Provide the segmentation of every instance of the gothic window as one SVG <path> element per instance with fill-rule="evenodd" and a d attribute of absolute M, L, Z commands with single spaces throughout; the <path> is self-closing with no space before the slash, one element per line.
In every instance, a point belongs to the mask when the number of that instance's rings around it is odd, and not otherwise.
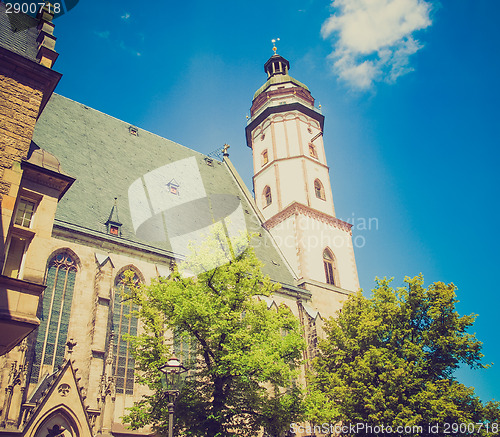
<path fill-rule="evenodd" d="M 316 197 L 322 200 L 325 200 L 325 193 L 324 188 L 322 184 L 319 179 L 316 179 L 314 182 L 314 188 Z"/>
<path fill-rule="evenodd" d="M 317 151 L 315 145 L 311 143 L 309 143 L 309 150 L 310 156 L 311 156 L 317 159 L 318 157 Z"/>
<path fill-rule="evenodd" d="M 113 374 L 115 381 L 116 393 L 133 394 L 135 361 L 133 357 L 129 343 L 125 337 L 128 335 L 136 336 L 137 332 L 138 319 L 134 314 L 138 309 L 131 299 L 127 299 L 124 295 L 130 291 L 125 282 L 124 273 L 117 275 L 115 283 L 115 289 L 113 306 L 112 329 L 114 333 L 113 358 Z M 132 279 L 137 285 L 140 281 L 139 278 L 136 273 Z"/>
<path fill-rule="evenodd" d="M 196 341 L 188 336 L 184 334 L 175 333 L 173 346 L 174 354 L 180 360 L 184 367 L 190 370 L 194 370 L 196 367 L 196 358 L 197 354 L 196 345 Z"/>
<path fill-rule="evenodd" d="M 336 267 L 335 258 L 332 252 L 327 248 L 323 251 L 323 258 L 325 274 L 327 283 L 333 285 L 338 285 L 336 279 Z"/>
<path fill-rule="evenodd" d="M 264 201 L 264 206 L 268 206 L 272 203 L 272 199 L 271 190 L 269 186 L 266 186 L 264 189 L 263 193 Z"/>
<path fill-rule="evenodd" d="M 266 165 L 267 164 L 269 160 L 268 156 L 268 152 L 267 149 L 262 152 L 262 166 Z"/>
<path fill-rule="evenodd" d="M 77 267 L 74 257 L 65 251 L 57 254 L 49 261 L 46 281 L 47 285 L 43 295 L 41 312 L 39 316 L 41 322 L 37 332 L 31 377 L 30 382 L 36 384 L 47 365 L 50 371 L 63 363 L 67 338 Z"/>

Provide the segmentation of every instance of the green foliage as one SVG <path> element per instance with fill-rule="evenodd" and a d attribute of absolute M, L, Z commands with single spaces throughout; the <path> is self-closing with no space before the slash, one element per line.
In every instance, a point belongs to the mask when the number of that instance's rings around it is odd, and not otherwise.
<path fill-rule="evenodd" d="M 320 342 L 320 354 L 314 364 L 314 372 L 310 378 L 310 394 L 306 402 L 308 418 L 317 423 L 342 421 L 346 423 L 364 423 L 396 427 L 401 426 L 423 425 L 423 433 L 411 435 L 427 435 L 428 424 L 460 423 L 479 422 L 488 424 L 496 421 L 499 415 L 498 403 L 489 403 L 485 407 L 475 395 L 473 390 L 457 382 L 452 374 L 462 362 L 474 368 L 484 368 L 489 366 L 481 364 L 481 342 L 465 331 L 474 324 L 475 316 L 459 316 L 455 309 L 456 300 L 455 285 L 437 282 L 424 289 L 422 275 L 412 279 L 404 278 L 409 286 L 393 290 L 388 279 L 378 280 L 371 299 L 364 298 L 360 292 L 348 299 L 337 318 L 329 320 L 326 325 L 327 340 Z M 497 435 L 484 429 L 475 435 Z"/>
<path fill-rule="evenodd" d="M 160 278 L 150 285 L 132 289 L 132 297 L 140 308 L 138 315 L 144 328 L 143 334 L 131 338 L 139 373 L 138 380 L 149 387 L 153 393 L 134 406 L 125 420 L 134 428 L 151 424 L 163 434 L 168 426 L 167 405 L 162 393 L 159 368 L 171 356 L 172 332 L 196 346 L 196 359 L 190 363 L 182 363 L 190 370 L 175 406 L 175 424 L 177 431 L 186 435 L 209 436 L 252 435 L 263 425 L 272 434 L 277 435 L 301 414 L 301 391 L 294 385 L 304 345 L 298 321 L 285 306 L 269 310 L 264 302 L 257 299 L 259 295 L 269 295 L 279 287 L 262 274 L 261 266 L 247 240 L 227 242 L 221 228 L 180 267 L 185 271 L 198 272 L 197 276 L 187 277 L 176 267 L 169 278 Z"/>

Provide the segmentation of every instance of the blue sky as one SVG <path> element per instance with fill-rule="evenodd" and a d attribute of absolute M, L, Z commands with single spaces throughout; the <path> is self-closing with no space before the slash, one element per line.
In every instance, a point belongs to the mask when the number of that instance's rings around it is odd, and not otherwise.
<path fill-rule="evenodd" d="M 81 0 L 73 10 L 55 20 L 56 50 L 61 54 L 54 68 L 64 74 L 56 92 L 206 154 L 230 143 L 230 157 L 251 189 L 251 151 L 246 147 L 244 131 L 253 93 L 266 81 L 263 64 L 272 54 L 271 39 L 279 37 L 278 52 L 291 62 L 290 75 L 307 84 L 326 118 L 324 138 L 338 217 L 353 222 L 357 264 L 361 285 L 365 291 L 372 289 L 375 276 L 395 277 L 394 284 L 400 285 L 405 275 L 412 276 L 422 272 L 427 283 L 435 281 L 454 282 L 458 287 L 459 313 L 480 315 L 472 331 L 484 342 L 485 362 L 497 362 L 490 370 L 460 371 L 460 380 L 475 387 L 482 399 L 500 399 L 500 355 L 497 336 L 498 302 L 496 279 L 500 241 L 496 227 L 499 211 L 499 87 L 500 2 L 488 0 L 338 0 L 334 3 L 316 0 L 287 0 L 240 2 L 219 1 L 163 2 L 107 1 Z M 374 219 L 371 229 L 363 229 L 363 220 Z"/>

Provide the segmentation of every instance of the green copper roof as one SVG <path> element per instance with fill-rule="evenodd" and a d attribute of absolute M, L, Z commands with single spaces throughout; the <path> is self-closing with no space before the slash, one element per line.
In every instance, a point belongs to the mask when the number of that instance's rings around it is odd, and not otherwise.
<path fill-rule="evenodd" d="M 110 216 L 116 197 L 122 236 L 113 241 L 147 246 L 161 253 L 169 251 L 182 255 L 177 248 L 186 246 L 194 231 L 214 220 L 219 220 L 237 211 L 247 229 L 261 234 L 253 243 L 258 257 L 264 264 L 264 271 L 277 281 L 293 285 L 293 278 L 285 262 L 271 240 L 227 165 L 216 160 L 211 161 L 204 155 L 139 128 L 136 136 L 131 132 L 131 125 L 64 97 L 54 94 L 50 100 L 36 125 L 33 141 L 38 146 L 55 155 L 59 160 L 64 171 L 77 179 L 59 203 L 56 215 L 58 226 L 66 224 L 71 229 L 88 230 L 89 235 L 108 235 L 106 223 Z"/>
<path fill-rule="evenodd" d="M 263 85 L 254 93 L 253 99 L 254 99 L 272 85 L 276 85 L 277 84 L 290 82 L 309 91 L 308 87 L 304 84 L 287 74 L 278 74 L 269 78 L 264 85 Z"/>

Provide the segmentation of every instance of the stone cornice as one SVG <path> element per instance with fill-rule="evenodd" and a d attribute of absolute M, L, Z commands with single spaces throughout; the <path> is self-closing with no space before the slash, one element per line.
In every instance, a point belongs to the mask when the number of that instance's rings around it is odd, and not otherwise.
<path fill-rule="evenodd" d="M 21 165 L 24 171 L 23 177 L 33 182 L 53 188 L 59 191 L 59 200 L 60 200 L 76 179 L 68 175 L 47 169 L 24 160 Z"/>
<path fill-rule="evenodd" d="M 266 102 L 270 98 L 283 96 L 292 95 L 299 97 L 311 106 L 314 106 L 314 99 L 309 91 L 299 87 L 288 87 L 290 88 L 279 89 L 260 93 L 254 100 L 251 109 L 251 116 L 253 117 L 255 114 Z"/>
<path fill-rule="evenodd" d="M 314 108 L 296 101 L 294 102 L 281 104 L 274 106 L 269 106 L 253 118 L 251 118 L 245 130 L 246 134 L 247 146 L 253 149 L 252 144 L 251 132 L 263 121 L 272 114 L 294 111 L 298 111 L 305 115 L 310 117 L 315 120 L 320 124 L 320 130 L 324 131 L 324 116 L 321 114 Z"/>
<path fill-rule="evenodd" d="M 263 225 L 268 231 L 293 215 L 303 215 L 320 221 L 326 224 L 347 232 L 352 236 L 352 224 L 343 221 L 325 213 L 296 202 L 294 202 L 278 213 L 266 221 Z"/>
<path fill-rule="evenodd" d="M 272 164 L 278 162 L 290 160 L 301 159 L 305 159 L 310 161 L 317 165 L 318 165 L 324 168 L 328 171 L 329 171 L 329 167 L 326 165 L 320 162 L 319 160 L 306 155 L 294 155 L 296 156 L 291 156 L 283 158 L 273 159 L 271 160 L 260 169 L 254 174 L 253 179 L 255 180 L 256 177 L 265 171 L 270 168 L 272 168 Z"/>
<path fill-rule="evenodd" d="M 43 92 L 42 101 L 39 110 L 37 118 L 39 117 L 53 92 L 60 79 L 62 74 L 55 71 L 30 59 L 24 57 L 3 47 L 0 47 L 0 65 L 2 65 L 3 74 L 11 75 L 15 74 L 14 79 L 19 81 L 22 76 L 24 80 L 28 80 Z"/>

